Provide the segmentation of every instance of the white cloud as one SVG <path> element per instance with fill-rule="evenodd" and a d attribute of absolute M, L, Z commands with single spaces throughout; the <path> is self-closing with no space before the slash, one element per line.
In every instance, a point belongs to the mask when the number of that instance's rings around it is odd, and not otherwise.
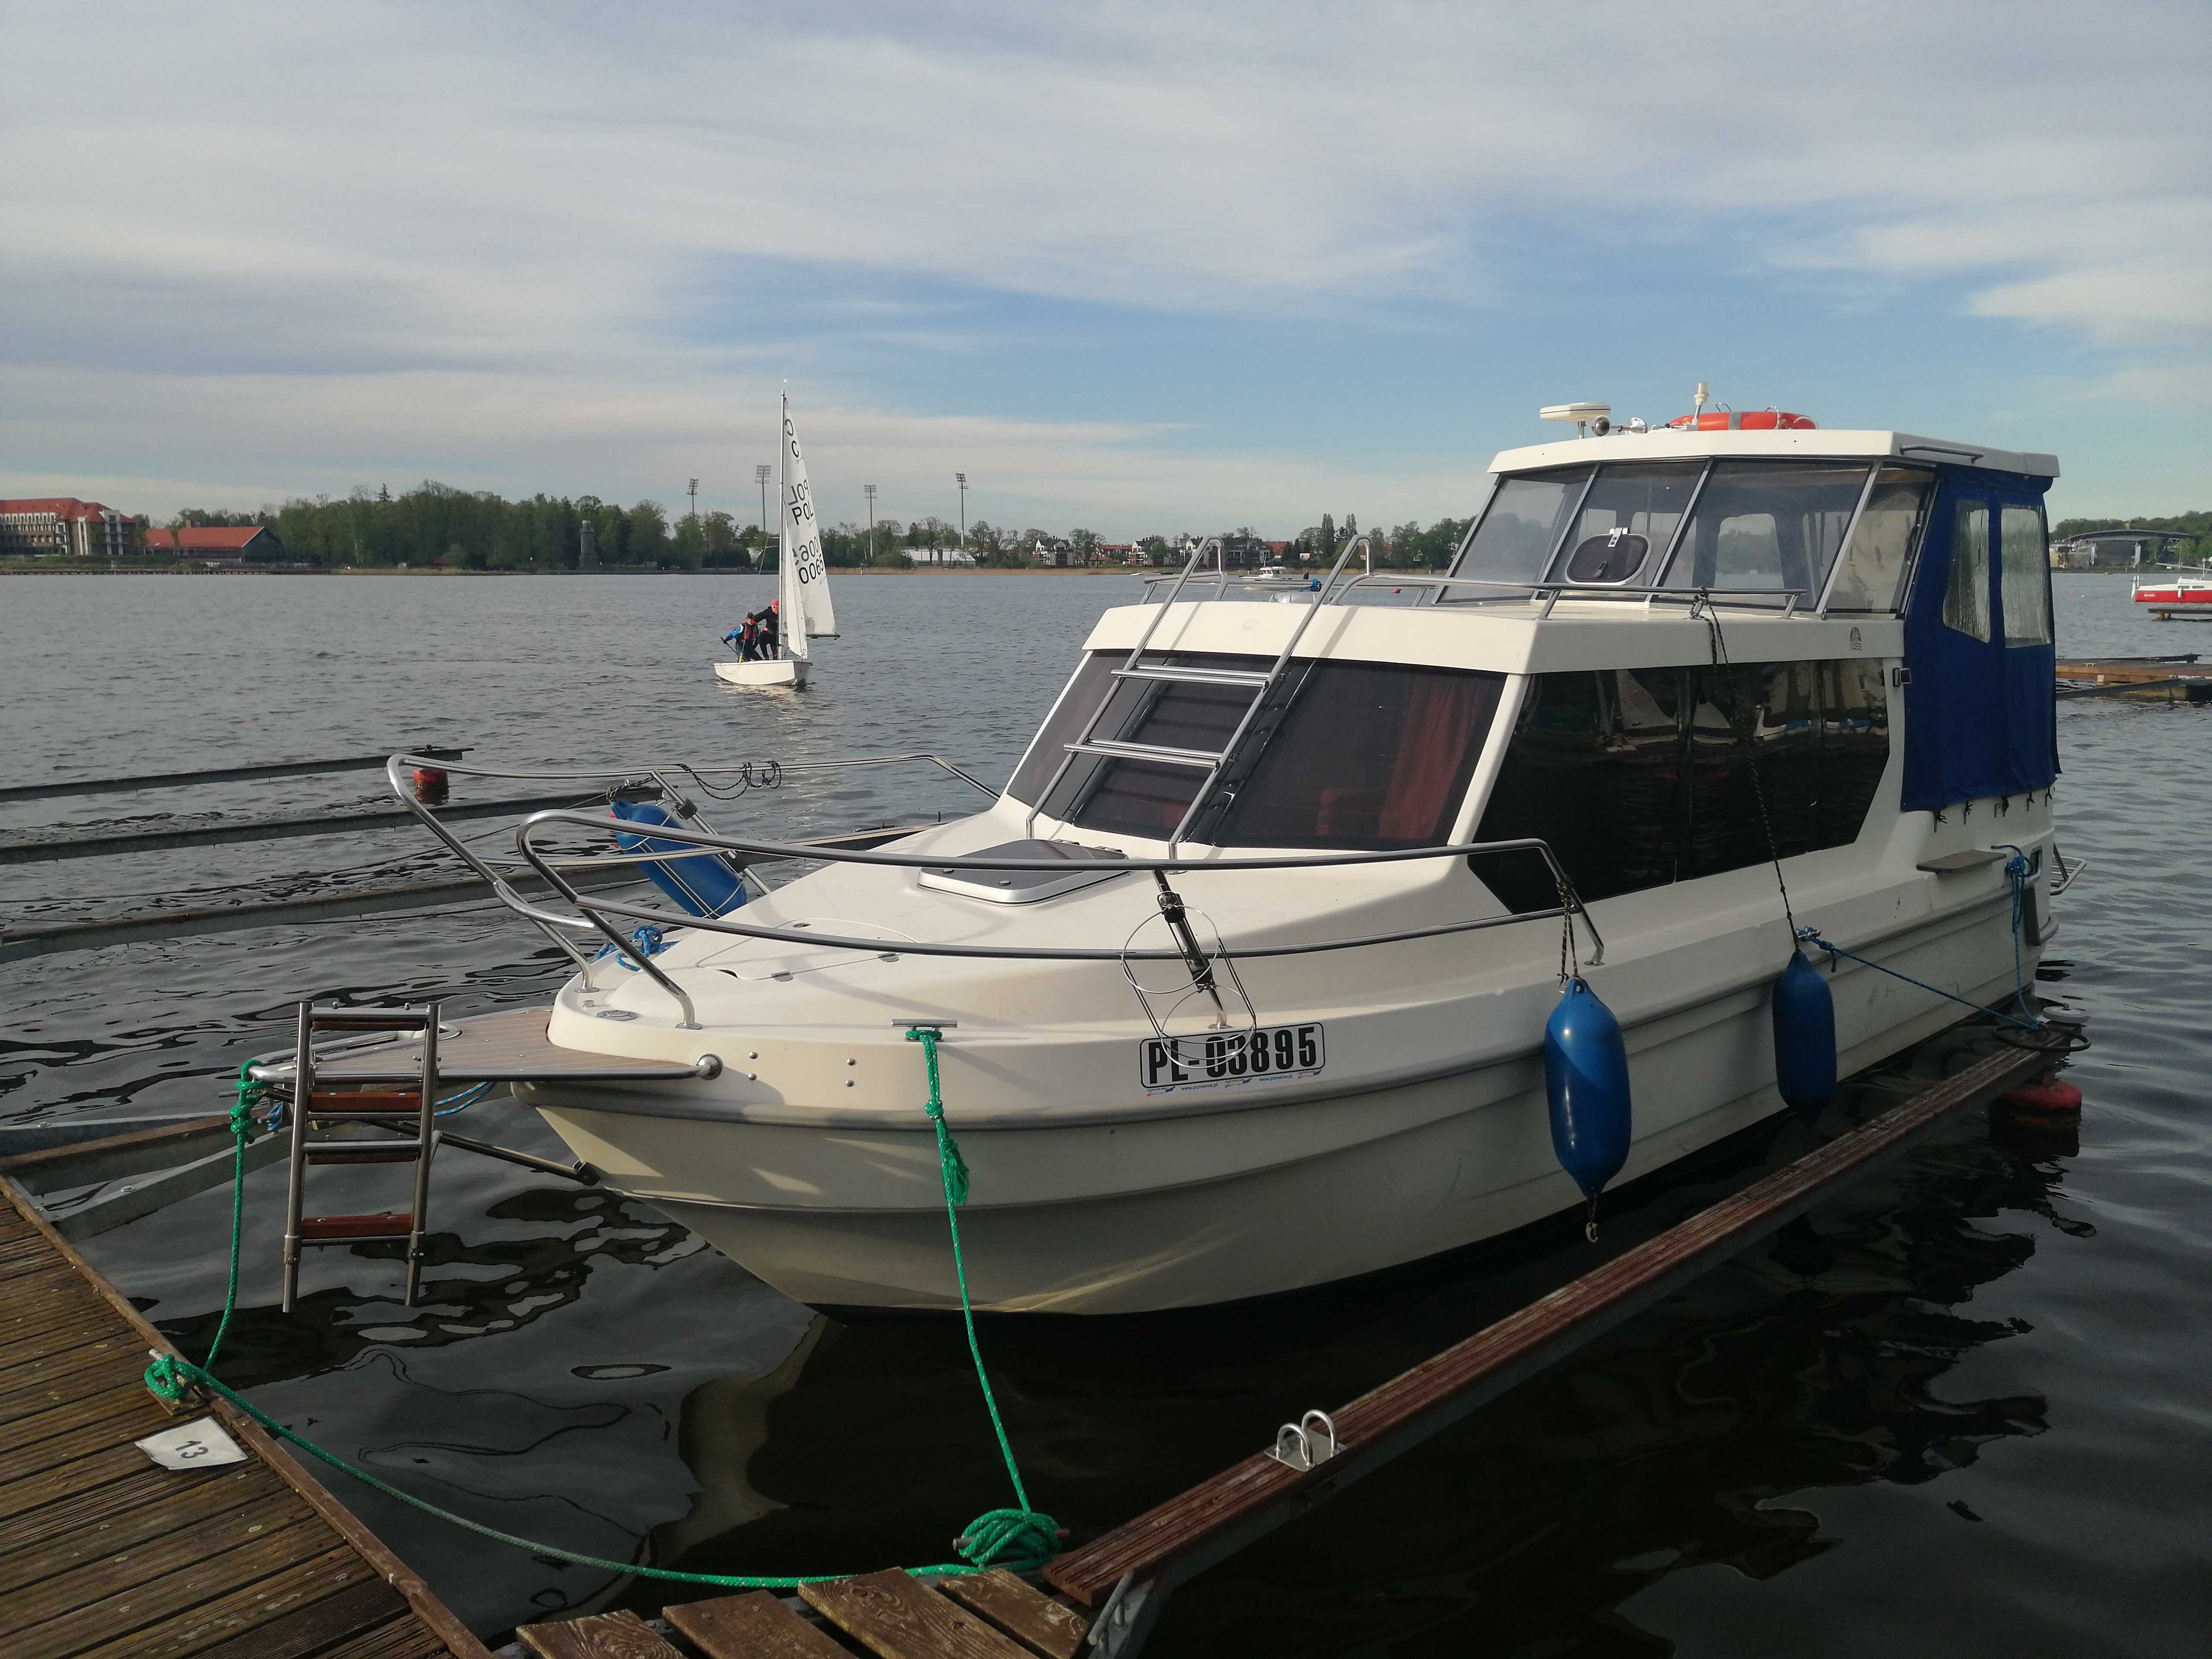
<path fill-rule="evenodd" d="M 1602 250 L 1624 282 L 1672 281 L 1706 263 L 1756 274 L 1808 268 L 1956 286 L 1972 313 L 2073 331 L 2110 348 L 2114 374 L 2173 356 L 2172 337 L 2212 325 L 2203 87 L 2211 34 L 2195 6 L 1865 7 L 1845 15 L 1750 4 L 1538 14 L 1524 8 L 1109 5 L 1066 15 L 988 5 L 754 10 L 392 4 L 318 9 L 249 3 L 0 11 L 15 62 L 98 64 L 95 92 L 73 75 L 17 77 L 0 155 L 0 360 L 12 380 L 48 368 L 36 422 L 10 416 L 16 453 L 77 473 L 266 480 L 272 494 L 419 463 L 454 481 L 555 488 L 572 459 L 640 491 L 762 410 L 775 367 L 805 353 L 749 313 L 757 261 L 783 262 L 824 292 L 854 276 L 1228 319 L 1326 318 L 1418 305 L 1494 319 L 1547 289 L 1549 255 Z M 862 379 L 818 392 L 823 433 L 874 475 L 939 467 L 947 445 L 978 469 L 1024 479 L 1027 498 L 1097 514 L 1114 493 L 1194 470 L 1153 432 L 1066 422 L 899 419 Z M 1235 493 L 1312 459 L 1246 457 L 1234 432 L 1213 434 L 1193 500 L 1235 514 Z M 934 325 L 896 302 L 868 328 L 926 335 Z"/>

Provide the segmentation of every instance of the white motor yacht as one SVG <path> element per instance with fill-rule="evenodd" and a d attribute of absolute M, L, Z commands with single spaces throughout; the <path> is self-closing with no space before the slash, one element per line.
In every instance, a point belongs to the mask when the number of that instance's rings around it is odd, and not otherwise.
<path fill-rule="evenodd" d="M 562 1052 L 692 1067 L 670 1080 L 566 1079 L 516 1088 L 610 1187 L 674 1217 L 782 1292 L 815 1306 L 922 1310 L 958 1306 L 919 1027 L 939 1032 L 945 1115 L 973 1177 L 960 1222 L 976 1306 L 1006 1312 L 1115 1315 L 1257 1297 L 1408 1264 L 1581 1206 L 1549 1138 L 1541 1043 L 1569 957 L 1624 1030 L 1634 1114 L 1625 1180 L 1650 1173 L 1782 1110 L 1768 1002 L 1804 928 L 1854 954 L 1816 958 L 1832 988 L 1840 1069 L 1869 1066 L 1960 1019 L 1966 1009 L 2022 996 L 2052 932 L 2053 651 L 2043 501 L 2057 459 L 1880 431 L 1753 425 L 1723 430 L 1607 430 L 1499 453 L 1488 498 L 1444 575 L 1359 576 L 1352 545 L 1322 588 L 1288 605 L 1245 601 L 1193 559 L 1153 599 L 1104 613 L 1010 781 L 985 810 L 876 847 L 823 852 L 672 827 L 666 837 L 738 868 L 804 851 L 823 862 L 716 915 L 690 918 L 596 893 L 517 908 L 606 948 L 557 994 L 545 1035 Z M 595 819 L 555 812 L 523 826 L 525 854 L 557 880 L 545 843 Z"/>

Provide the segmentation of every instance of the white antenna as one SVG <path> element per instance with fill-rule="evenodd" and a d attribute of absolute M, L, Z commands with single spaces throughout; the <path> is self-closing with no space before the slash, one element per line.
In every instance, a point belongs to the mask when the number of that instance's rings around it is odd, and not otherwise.
<path fill-rule="evenodd" d="M 1693 395 L 1693 413 L 1701 412 L 1703 408 L 1709 399 L 1709 390 L 1707 383 L 1699 380 L 1696 385 Z"/>
<path fill-rule="evenodd" d="M 1578 437 L 1587 437 L 1590 428 L 1594 423 L 1601 437 L 1609 430 L 1610 404 L 1605 402 L 1588 401 L 1542 407 L 1540 410 L 1540 419 L 1576 423 Z"/>

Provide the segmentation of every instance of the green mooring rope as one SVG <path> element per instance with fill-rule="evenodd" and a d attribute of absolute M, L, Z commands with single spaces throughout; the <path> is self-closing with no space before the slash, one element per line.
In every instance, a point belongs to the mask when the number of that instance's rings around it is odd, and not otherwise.
<path fill-rule="evenodd" d="M 253 1105 L 262 1090 L 241 1066 L 231 1122 L 236 1142 L 229 1273 L 222 1315 L 204 1363 L 198 1364 L 156 1351 L 143 1376 L 147 1388 L 171 1407 L 188 1403 L 196 1387 L 227 1400 L 270 1433 L 387 1497 L 477 1535 L 560 1560 L 613 1573 L 734 1589 L 782 1589 L 853 1576 L 846 1573 L 793 1576 L 752 1576 L 688 1572 L 601 1558 L 537 1542 L 477 1522 L 403 1491 L 297 1433 L 212 1375 L 211 1369 L 235 1310 L 242 1232 L 245 1156 Z M 1000 1447 L 1019 1507 L 990 1510 L 971 1522 L 956 1544 L 963 1561 L 905 1569 L 918 1575 L 963 1576 L 1000 1567 L 1019 1571 L 1034 1570 L 1059 1553 L 1059 1526 L 1052 1517 L 1032 1510 L 981 1357 L 961 1249 L 957 1211 L 967 1196 L 969 1174 L 944 1119 L 934 1028 L 915 1028 L 905 1035 L 924 1045 L 929 1087 L 927 1112 L 935 1127 L 955 1265 L 969 1349 Z"/>

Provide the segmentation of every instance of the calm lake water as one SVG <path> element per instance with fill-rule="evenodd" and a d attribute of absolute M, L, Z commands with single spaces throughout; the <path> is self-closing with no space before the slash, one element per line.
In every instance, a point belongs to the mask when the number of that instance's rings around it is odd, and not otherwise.
<path fill-rule="evenodd" d="M 1176 1596 L 1151 1652 L 1166 1655 L 2191 1655 L 2212 1646 L 2211 1161 L 2202 1036 L 2212 897 L 2186 850 L 2204 797 L 2212 710 L 2090 700 L 2062 704 L 2062 845 L 2093 864 L 2067 898 L 2045 992 L 2093 1021 L 2078 1153 L 2006 1142 L 1977 1114 L 1816 1215 L 1812 1230 L 1757 1249 Z M 964 1521 L 1008 1499 L 957 1326 L 933 1321 L 843 1325 L 789 1303 L 645 1207 L 453 1155 L 439 1164 L 425 1305 L 401 1307 L 398 1263 L 375 1246 L 311 1255 L 299 1314 L 276 1313 L 283 1170 L 251 1178 L 241 1306 L 222 1369 L 295 1428 L 411 1491 L 509 1532 L 616 1559 L 732 1573 L 835 1571 L 944 1558 Z M 1009 770 L 1100 609 L 1138 592 L 1127 578 L 884 577 L 840 584 L 842 640 L 822 646 L 819 689 L 802 697 L 726 692 L 707 672 L 719 633 L 772 592 L 765 578 L 31 578 L 0 582 L 0 751 L 8 783 L 465 743 L 495 764 L 813 759 L 932 750 L 995 782 Z M 1080 1325 L 990 1322 L 985 1346 L 1035 1499 L 1085 1536 L 1258 1449 L 1286 1415 L 1342 1401 L 1589 1265 L 1572 1229 L 1558 1240 L 1262 1312 Z M 220 1111 L 241 1060 L 284 1043 L 298 999 L 442 1000 L 455 1016 L 544 1000 L 564 964 L 505 912 L 481 907 L 145 944 L 0 965 L 0 1117 Z M 436 868 L 411 831 L 0 868 L 0 915 L 19 922 L 307 891 Z M 690 1600 L 459 1534 L 334 1476 L 341 1497 L 488 1634 L 552 1610 Z M 191 1352 L 205 1344 L 222 1300 L 229 1196 L 216 1191 L 94 1240 L 88 1254 Z M 982 797 L 927 768 L 799 781 L 714 812 L 724 827 L 818 832 L 970 810 Z M 253 787 L 101 797 L 0 811 L 0 836 L 69 823 L 119 829 L 375 802 L 381 780 L 362 773 Z M 2122 581 L 2061 576 L 2060 647 L 2085 654 L 2185 650 L 2212 635 L 2133 615 Z M 1615 1249 L 1803 1146 L 1776 1141 L 1645 1193 L 1607 1231 Z M 503 1099 L 468 1113 L 485 1138 L 556 1150 L 536 1119 Z M 392 1202 L 396 1176 L 328 1170 L 333 1207 Z M 1829 1131 L 1910 1085 L 1888 1077 L 1838 1102 Z"/>

